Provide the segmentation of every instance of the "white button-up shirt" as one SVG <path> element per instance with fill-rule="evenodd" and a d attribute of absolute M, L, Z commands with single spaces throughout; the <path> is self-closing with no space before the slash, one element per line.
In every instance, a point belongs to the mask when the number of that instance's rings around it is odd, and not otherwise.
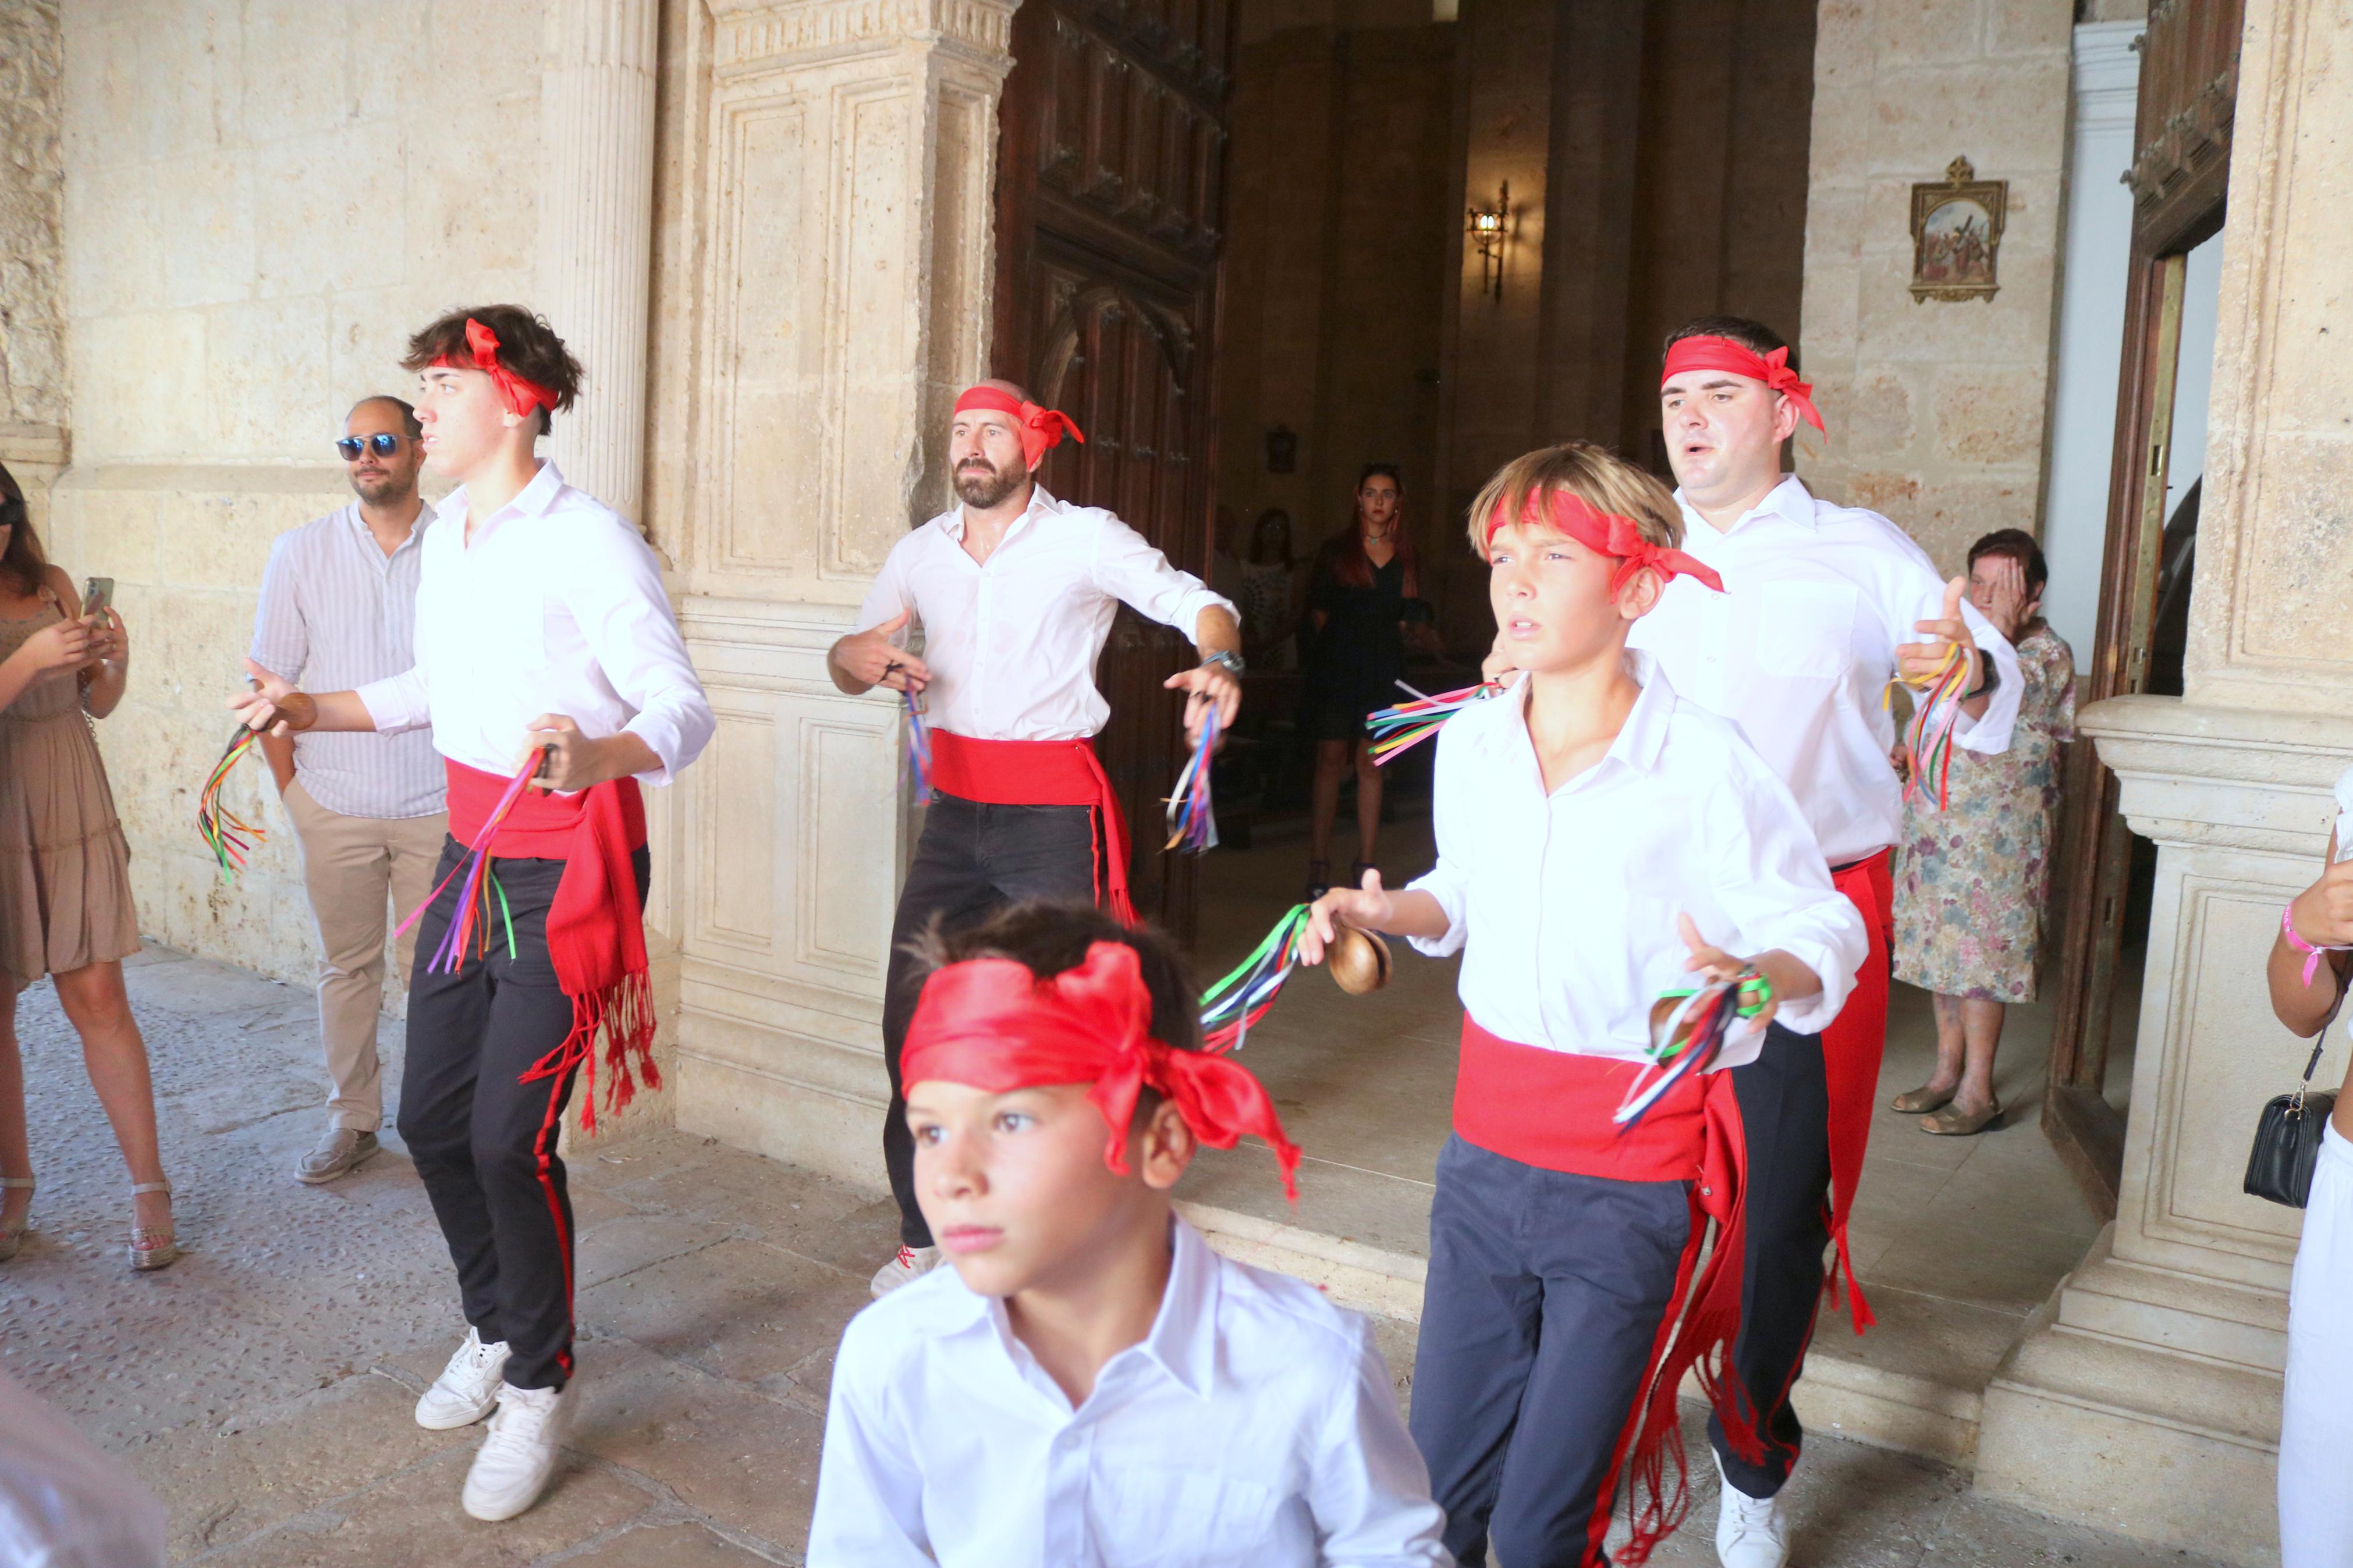
<path fill-rule="evenodd" d="M 1901 785 L 1888 759 L 1896 731 L 1883 700 L 1901 644 L 1925 640 L 1915 625 L 1941 615 L 1944 583 L 1926 552 L 1885 516 L 1819 500 L 1792 475 L 1727 530 L 1719 531 L 1683 502 L 1684 550 L 1721 574 L 1723 594 L 1683 577 L 1670 581 L 1657 607 L 1633 625 L 1628 645 L 1651 653 L 1685 698 L 1737 723 L 1751 745 L 1790 787 L 1831 865 L 1847 865 L 1895 844 L 1901 834 Z M 1960 614 L 2000 677 L 1982 718 L 1959 721 L 1956 743 L 1983 754 L 2006 752 L 2022 686 L 2014 650 L 1966 599 Z"/>
<path fill-rule="evenodd" d="M 928 521 L 894 544 L 858 613 L 857 630 L 869 629 L 911 608 L 924 630 L 923 658 L 934 678 L 925 693 L 930 723 L 976 740 L 1064 741 L 1092 736 L 1107 721 L 1110 708 L 1094 685 L 1095 665 L 1121 600 L 1144 616 L 1196 637 L 1199 613 L 1209 606 L 1234 608 L 1197 577 L 1171 566 L 1163 553 L 1110 511 L 1062 503 L 1040 487 L 984 565 L 964 549 L 965 519 L 960 506 Z"/>
<path fill-rule="evenodd" d="M 249 656 L 256 663 L 291 682 L 326 690 L 346 689 L 397 675 L 414 664 L 413 633 L 424 536 L 434 517 L 423 510 L 407 538 L 387 556 L 353 503 L 278 536 L 265 570 Z M 429 736 L 306 731 L 294 737 L 296 768 L 305 790 L 322 809 L 346 816 L 383 819 L 427 816 L 443 810 L 445 773 Z"/>
<path fill-rule="evenodd" d="M 1862 916 L 1833 889 L 1825 859 L 1789 792 L 1726 721 L 1682 699 L 1650 659 L 1629 656 L 1643 690 L 1602 760 L 1547 795 L 1525 720 L 1526 682 L 1458 711 L 1440 735 L 1433 811 L 1439 865 L 1410 886 L 1435 896 L 1450 921 L 1444 935 L 1413 943 L 1435 957 L 1467 947 L 1458 987 L 1468 1014 L 1488 1032 L 1530 1047 L 1638 1060 L 1650 1042 L 1650 1009 L 1664 992 L 1693 984 L 1676 916 L 1688 912 L 1706 941 L 1739 955 L 1782 949 L 1812 969 L 1823 984 L 1818 996 L 1783 1004 L 1776 1020 L 1800 1033 L 1816 1033 L 1838 1014 L 1867 949 Z"/>
<path fill-rule="evenodd" d="M 607 505 L 565 484 L 554 465 L 543 460 L 534 479 L 467 538 L 467 492 L 461 486 L 441 502 L 424 544 L 412 669 L 357 689 L 379 731 L 396 732 L 430 724 L 436 749 L 451 761 L 503 777 L 512 773 L 531 721 L 543 714 L 568 715 L 592 739 L 627 731 L 640 737 L 659 758 L 659 768 L 638 776 L 645 784 L 663 784 L 698 755 L 714 733 L 715 720 L 683 645 L 653 553 L 635 529 Z"/>
<path fill-rule="evenodd" d="M 1109 1359 L 1077 1409 L 1012 1331 L 1003 1302 L 974 1294 L 946 1265 L 860 1312 L 846 1330 L 834 1368 L 807 1562 L 815 1568 L 1274 1568 L 1314 1564 L 1446 1565 L 1425 1467 L 1398 1416 L 1393 1386 L 1365 1318 L 1334 1307 L 1310 1286 L 1218 1257 L 1188 1224 L 1175 1220 L 1171 1278 L 1148 1337 Z"/>

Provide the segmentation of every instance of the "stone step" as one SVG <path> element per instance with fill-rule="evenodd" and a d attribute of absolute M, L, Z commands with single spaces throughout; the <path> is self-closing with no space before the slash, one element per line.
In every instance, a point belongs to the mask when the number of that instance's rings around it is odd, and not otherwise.
<path fill-rule="evenodd" d="M 1835 1338 L 1817 1338 L 1798 1388 L 1809 1424 L 1870 1445 L 1923 1456 L 1967 1471 L 1974 1466 L 1984 1389 L 1962 1386 L 1889 1370 L 1842 1353 Z M 1418 1321 L 1426 1274 L 1425 1258 L 1206 1204 L 1178 1203 L 1178 1210 L 1226 1257 L 1314 1283 L 1341 1306 L 1408 1323 Z M 1694 1381 L 1687 1378 L 1681 1393 L 1689 1401 L 1701 1398 Z"/>

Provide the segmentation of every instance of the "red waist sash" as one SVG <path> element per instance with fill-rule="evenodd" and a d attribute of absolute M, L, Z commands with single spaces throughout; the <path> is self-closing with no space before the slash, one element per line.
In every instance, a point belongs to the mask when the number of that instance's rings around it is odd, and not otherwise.
<path fill-rule="evenodd" d="M 1835 1019 L 1821 1033 L 1829 1110 L 1829 1149 L 1831 1177 L 1831 1211 L 1836 1265 L 1826 1283 L 1835 1304 L 1842 1276 L 1855 1332 L 1860 1333 L 1875 1322 L 1855 1279 L 1849 1252 L 1848 1224 L 1874 1114 L 1889 1003 L 1893 893 L 1889 850 L 1883 850 L 1832 872 L 1833 886 L 1863 914 L 1869 952 L 1856 976 L 1854 987 Z"/>
<path fill-rule="evenodd" d="M 1089 806 L 1094 815 L 1095 897 L 1124 924 L 1136 924 L 1127 882 L 1129 850 L 1124 814 L 1091 740 L 1022 742 L 976 739 L 938 729 L 932 730 L 931 777 L 934 787 L 945 794 L 980 804 Z"/>
<path fill-rule="evenodd" d="M 1634 1563 L 1678 1526 L 1689 1508 L 1687 1475 L 1676 1406 L 1683 1376 L 1694 1371 L 1736 1451 L 1755 1461 L 1763 1454 L 1753 1411 L 1729 1363 L 1741 1322 L 1745 1222 L 1746 1144 L 1741 1117 L 1728 1070 L 1687 1077 L 1630 1129 L 1620 1130 L 1611 1117 L 1642 1068 L 1637 1062 L 1533 1047 L 1493 1035 L 1465 1015 L 1453 1115 L 1454 1131 L 1467 1142 L 1525 1165 L 1614 1180 L 1689 1182 L 1692 1223 L 1672 1298 L 1633 1411 L 1613 1457 L 1613 1469 L 1632 1477 L 1634 1540 L 1625 1557 Z M 1700 1260 L 1709 1218 L 1716 1223 L 1715 1243 Z M 1678 1474 L 1671 1485 L 1663 1474 L 1670 1456 Z M 1595 1552 L 1609 1519 L 1596 1520 Z"/>
<path fill-rule="evenodd" d="M 565 1040 L 523 1075 L 522 1081 L 561 1074 L 586 1061 L 588 1090 L 583 1108 L 583 1126 L 595 1128 L 596 1036 L 606 1030 L 610 1108 L 618 1111 L 632 1099 L 637 1075 L 651 1089 L 661 1082 L 651 1055 L 654 1023 L 641 906 L 631 856 L 648 843 L 642 794 L 636 780 L 624 778 L 568 795 L 526 787 L 483 851 L 495 858 L 556 858 L 565 863 L 545 920 L 545 938 L 558 984 L 574 1005 L 574 1027 Z M 450 835 L 472 847 L 511 781 L 446 760 Z"/>

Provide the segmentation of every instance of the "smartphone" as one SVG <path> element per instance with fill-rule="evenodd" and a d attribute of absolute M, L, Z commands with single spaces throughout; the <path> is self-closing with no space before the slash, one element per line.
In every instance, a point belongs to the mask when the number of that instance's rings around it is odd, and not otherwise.
<path fill-rule="evenodd" d="M 110 608 L 115 586 L 114 578 L 92 576 L 86 579 L 82 607 L 84 617 L 102 618 Z"/>

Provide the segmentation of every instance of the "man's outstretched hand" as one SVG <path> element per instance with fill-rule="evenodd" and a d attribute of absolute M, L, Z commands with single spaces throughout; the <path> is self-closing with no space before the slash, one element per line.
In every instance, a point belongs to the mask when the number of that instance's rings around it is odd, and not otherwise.
<path fill-rule="evenodd" d="M 932 678 L 923 660 L 895 646 L 890 638 L 908 626 L 913 611 L 903 609 L 899 615 L 867 630 L 845 636 L 835 643 L 829 656 L 836 668 L 863 687 L 884 686 L 896 690 L 922 692 Z"/>
<path fill-rule="evenodd" d="M 1979 653 L 1959 607 L 1968 585 L 1968 579 L 1957 576 L 1946 584 L 1940 616 L 1915 622 L 1915 630 L 1940 640 L 1901 644 L 1895 650 L 1900 676 L 1908 685 L 1926 687 L 1945 662 L 1947 643 L 1959 646 L 1969 663 L 1968 679 L 1962 689 L 1963 692 L 1975 691 L 1983 682 Z"/>
<path fill-rule="evenodd" d="M 227 705 L 248 729 L 281 737 L 310 728 L 318 717 L 316 700 L 248 658 L 243 661 L 251 689 L 228 699 Z"/>

